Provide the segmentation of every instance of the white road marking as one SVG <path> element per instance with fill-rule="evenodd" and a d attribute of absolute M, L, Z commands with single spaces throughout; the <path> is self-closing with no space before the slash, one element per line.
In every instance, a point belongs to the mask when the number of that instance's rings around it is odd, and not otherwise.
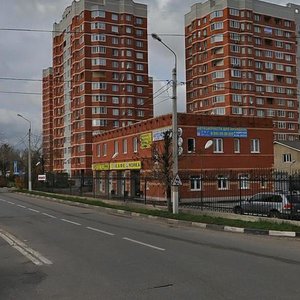
<path fill-rule="evenodd" d="M 112 236 L 116 235 L 115 234 L 105 231 L 95 228 L 91 227 L 86 227 L 87 229 L 101 233 Z"/>
<path fill-rule="evenodd" d="M 17 206 L 22 208 L 26 208 L 26 206 L 21 205 L 17 205 Z"/>
<path fill-rule="evenodd" d="M 44 215 L 51 218 L 56 219 L 56 217 L 52 215 L 45 213 L 41 213 Z"/>
<path fill-rule="evenodd" d="M 38 213 L 40 212 L 40 211 L 30 208 L 28 208 L 28 210 Z"/>
<path fill-rule="evenodd" d="M 148 244 L 135 240 L 125 237 L 123 237 L 123 239 L 131 242 L 139 244 L 145 246 L 161 251 L 165 251 L 165 249 L 154 246 L 155 245 Z"/>
<path fill-rule="evenodd" d="M 19 240 L 15 237 L 7 232 L 5 232 L 2 230 L 0 230 L 0 236 L 11 246 L 17 250 L 36 265 L 40 265 L 45 264 L 49 265 L 53 263 L 38 252 L 27 246 L 26 244 Z"/>
<path fill-rule="evenodd" d="M 15 203 L 10 201 L 5 201 L 10 204 L 15 205 Z"/>
<path fill-rule="evenodd" d="M 79 226 L 81 226 L 81 224 L 76 222 L 71 221 L 66 219 L 61 219 L 62 221 L 73 224 Z"/>
<path fill-rule="evenodd" d="M 6 200 L 2 199 L 0 199 L 0 201 L 4 202 L 8 202 Z"/>

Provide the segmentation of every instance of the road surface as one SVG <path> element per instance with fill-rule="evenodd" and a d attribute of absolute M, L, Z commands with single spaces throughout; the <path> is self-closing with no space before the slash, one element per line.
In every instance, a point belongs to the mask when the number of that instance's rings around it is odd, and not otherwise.
<path fill-rule="evenodd" d="M 31 299 L 200 299 L 300 299 L 300 240 L 292 239 L 221 232 L 204 229 L 175 226 L 152 220 L 99 212 L 95 209 L 72 206 L 13 193 L 0 193 L 0 299 Z"/>

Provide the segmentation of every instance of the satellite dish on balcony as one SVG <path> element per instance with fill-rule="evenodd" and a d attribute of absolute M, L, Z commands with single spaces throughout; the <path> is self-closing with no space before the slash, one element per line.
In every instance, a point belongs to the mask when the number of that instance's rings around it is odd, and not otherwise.
<path fill-rule="evenodd" d="M 205 145 L 204 148 L 205 150 L 209 148 L 213 145 L 213 141 L 212 140 L 208 140 Z"/>

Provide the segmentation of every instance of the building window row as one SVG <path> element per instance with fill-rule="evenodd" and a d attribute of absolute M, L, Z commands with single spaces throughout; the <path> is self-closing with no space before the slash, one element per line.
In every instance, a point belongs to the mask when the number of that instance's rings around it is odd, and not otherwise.
<path fill-rule="evenodd" d="M 204 182 L 203 178 L 199 175 L 192 175 L 194 176 L 190 176 L 190 191 L 202 191 L 204 187 L 203 186 Z M 218 190 L 228 190 L 230 186 L 229 178 L 225 175 L 220 174 L 216 176 L 216 185 Z M 240 174 L 239 177 L 239 188 L 242 189 L 249 189 L 250 185 L 249 178 L 250 178 L 249 174 Z M 211 181 L 209 181 L 210 185 L 211 188 Z"/>

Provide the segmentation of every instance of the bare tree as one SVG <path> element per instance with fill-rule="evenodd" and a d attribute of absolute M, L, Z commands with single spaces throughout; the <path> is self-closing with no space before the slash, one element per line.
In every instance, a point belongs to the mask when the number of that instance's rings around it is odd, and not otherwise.
<path fill-rule="evenodd" d="M 154 177 L 162 181 L 163 183 L 167 199 L 168 211 L 172 212 L 171 195 L 172 169 L 173 162 L 172 155 L 172 148 L 171 150 L 172 142 L 172 132 L 173 131 L 169 130 L 163 133 L 163 142 L 161 143 L 157 142 L 152 144 L 152 151 L 153 171 Z"/>

